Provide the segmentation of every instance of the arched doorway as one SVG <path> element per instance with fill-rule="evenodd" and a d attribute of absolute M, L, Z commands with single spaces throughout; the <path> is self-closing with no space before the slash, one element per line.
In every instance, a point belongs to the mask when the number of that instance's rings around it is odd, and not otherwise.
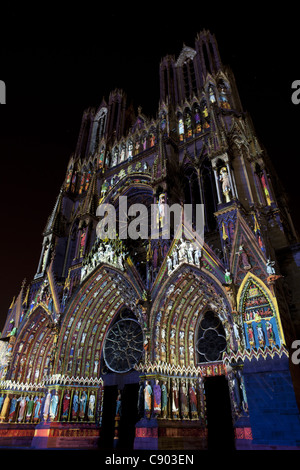
<path fill-rule="evenodd" d="M 234 449 L 234 437 L 230 399 L 227 378 L 223 375 L 207 376 L 204 381 L 204 385 L 206 409 L 208 449 L 225 449 L 230 450 Z M 198 332 L 196 338 L 196 343 L 197 365 L 206 364 L 213 364 L 221 361 L 223 353 L 226 349 L 227 344 L 225 331 L 221 321 L 217 314 L 211 310 L 207 310 L 201 316 L 198 325 Z"/>
<path fill-rule="evenodd" d="M 133 312 L 127 308 L 123 308 L 110 326 L 104 339 L 101 371 L 104 379 L 104 390 L 102 424 L 100 447 L 106 449 L 132 449 L 135 435 L 135 425 L 138 420 L 138 411 L 137 406 L 138 400 L 139 374 L 133 367 L 142 359 L 143 353 L 143 345 L 144 341 L 142 328 Z"/>
<path fill-rule="evenodd" d="M 153 307 L 152 328 L 152 351 L 154 360 L 153 369 L 158 371 L 157 376 L 162 382 L 166 379 L 168 391 L 172 398 L 166 414 L 167 420 L 159 423 L 160 428 L 164 428 L 162 432 L 169 433 L 169 428 L 176 429 L 176 439 L 173 443 L 165 438 L 163 442 L 168 450 L 173 445 L 180 449 L 183 444 L 195 449 L 206 448 L 208 439 L 209 447 L 214 446 L 232 448 L 234 443 L 233 426 L 228 384 L 222 357 L 227 348 L 235 347 L 229 303 L 225 293 L 215 277 L 209 275 L 205 268 L 197 268 L 189 264 L 182 264 L 169 275 L 168 280 L 161 288 Z M 188 426 L 193 429 L 194 440 L 190 441 L 183 429 Z M 192 386 L 194 386 L 197 398 L 197 406 L 192 401 Z M 189 403 L 189 412 L 185 412 L 186 403 Z M 188 374 L 194 374 L 195 379 L 191 380 Z"/>

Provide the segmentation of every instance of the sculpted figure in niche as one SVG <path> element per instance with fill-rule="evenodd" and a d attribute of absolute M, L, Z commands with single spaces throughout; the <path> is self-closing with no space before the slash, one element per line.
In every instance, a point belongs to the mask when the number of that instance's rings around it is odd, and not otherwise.
<path fill-rule="evenodd" d="M 58 408 L 59 397 L 57 391 L 55 391 L 55 392 L 51 399 L 50 404 L 50 417 L 52 421 L 55 419 L 57 414 Z"/>
<path fill-rule="evenodd" d="M 147 418 L 150 418 L 151 412 L 151 402 L 152 392 L 153 394 L 152 388 L 148 380 L 147 379 L 145 383 L 144 394 L 144 401 L 145 413 Z"/>
<path fill-rule="evenodd" d="M 168 382 L 164 381 L 161 387 L 161 403 L 162 417 L 165 418 L 167 417 L 167 410 L 168 398 L 167 383 Z"/>
<path fill-rule="evenodd" d="M 88 418 L 89 420 L 93 420 L 94 417 L 95 405 L 96 398 L 94 392 L 91 392 L 89 399 L 88 410 Z"/>
<path fill-rule="evenodd" d="M 190 403 L 191 417 L 192 419 L 196 419 L 198 418 L 197 403 L 197 395 L 194 383 L 192 380 L 189 385 L 189 399 Z"/>
<path fill-rule="evenodd" d="M 225 197 L 225 203 L 230 202 L 230 193 L 231 189 L 230 184 L 228 172 L 226 167 L 222 167 L 220 171 L 220 173 L 219 178 L 222 183 L 222 191 Z"/>
<path fill-rule="evenodd" d="M 188 405 L 188 398 L 187 394 L 186 383 L 184 379 L 181 383 L 180 389 L 180 393 L 181 411 L 181 415 L 182 419 L 188 419 L 189 408 Z"/>
<path fill-rule="evenodd" d="M 153 386 L 154 404 L 154 412 L 156 415 L 160 415 L 161 413 L 161 388 L 159 384 L 159 380 L 155 380 L 155 385 Z"/>
<path fill-rule="evenodd" d="M 176 379 L 173 380 L 172 391 L 172 413 L 173 419 L 177 419 L 180 417 L 178 416 L 179 410 L 179 396 L 177 384 Z"/>

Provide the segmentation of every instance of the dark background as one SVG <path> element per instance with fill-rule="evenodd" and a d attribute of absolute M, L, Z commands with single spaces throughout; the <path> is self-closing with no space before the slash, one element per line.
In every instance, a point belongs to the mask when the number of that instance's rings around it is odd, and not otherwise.
<path fill-rule="evenodd" d="M 23 6 L 1 7 L 0 56 L 0 79 L 6 82 L 7 104 L 0 107 L 1 228 L 0 327 L 1 331 L 13 296 L 17 296 L 24 278 L 30 282 L 36 271 L 41 249 L 42 233 L 64 179 L 69 157 L 75 149 L 83 111 L 90 106 L 98 107 L 103 97 L 116 87 L 123 88 L 136 110 L 140 104 L 144 114 L 155 117 L 159 100 L 159 65 L 161 58 L 168 54 L 179 55 L 184 44 L 194 48 L 196 34 L 205 28 L 216 34 L 223 63 L 230 65 L 235 75 L 244 109 L 250 112 L 258 135 L 265 146 L 288 193 L 295 224 L 299 230 L 298 197 L 299 176 L 298 169 L 299 151 L 298 147 L 300 107 L 292 104 L 292 81 L 300 79 L 298 27 L 299 7 L 281 8 L 278 1 L 267 9 L 253 3 L 240 2 L 236 7 L 231 3 L 194 2 L 121 4 L 112 2 L 98 2 L 98 8 L 84 3 L 76 3 L 66 12 L 43 3 L 43 8 Z"/>

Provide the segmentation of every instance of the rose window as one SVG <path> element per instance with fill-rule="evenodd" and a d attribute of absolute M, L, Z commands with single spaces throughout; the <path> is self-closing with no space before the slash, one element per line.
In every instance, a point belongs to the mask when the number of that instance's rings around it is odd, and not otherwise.
<path fill-rule="evenodd" d="M 113 325 L 106 337 L 104 347 L 104 359 L 106 364 L 109 369 L 115 372 L 122 373 L 127 372 L 132 369 L 134 365 L 138 363 L 142 356 L 143 350 L 143 335 L 142 330 L 138 322 L 132 319 L 122 319 Z"/>

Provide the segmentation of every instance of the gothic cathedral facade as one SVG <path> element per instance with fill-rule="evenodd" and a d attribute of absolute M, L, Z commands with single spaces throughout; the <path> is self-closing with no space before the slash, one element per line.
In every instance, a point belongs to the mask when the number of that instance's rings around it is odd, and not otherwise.
<path fill-rule="evenodd" d="M 40 259 L 34 279 L 27 285 L 23 283 L 19 295 L 9 308 L 0 343 L 0 445 L 37 448 L 207 449 L 211 447 L 243 449 L 300 448 L 299 397 L 298 367 L 292 361 L 292 345 L 300 333 L 300 299 L 296 291 L 300 261 L 298 240 L 280 183 L 265 149 L 257 137 L 250 116 L 243 110 L 234 76 L 230 68 L 222 63 L 215 36 L 208 31 L 201 31 L 196 38 L 194 48 L 184 46 L 178 57 L 165 56 L 160 63 L 160 98 L 155 120 L 128 106 L 125 92 L 117 88 L 97 107 L 84 111 L 76 149 L 67 166 L 65 179 L 44 230 Z M 139 203 L 151 211 L 152 204 L 191 206 L 190 228 L 194 228 L 198 205 L 204 208 L 204 229 L 201 249 L 186 235 L 175 236 L 174 224 L 169 237 L 163 236 L 163 215 L 159 211 L 155 237 L 150 237 L 151 217 L 139 218 L 139 230 L 146 236 L 122 237 L 134 220 L 132 212 L 124 210 L 124 200 L 129 208 Z M 99 219 L 98 208 L 105 203 L 117 213 L 114 237 L 98 236 Z"/>

